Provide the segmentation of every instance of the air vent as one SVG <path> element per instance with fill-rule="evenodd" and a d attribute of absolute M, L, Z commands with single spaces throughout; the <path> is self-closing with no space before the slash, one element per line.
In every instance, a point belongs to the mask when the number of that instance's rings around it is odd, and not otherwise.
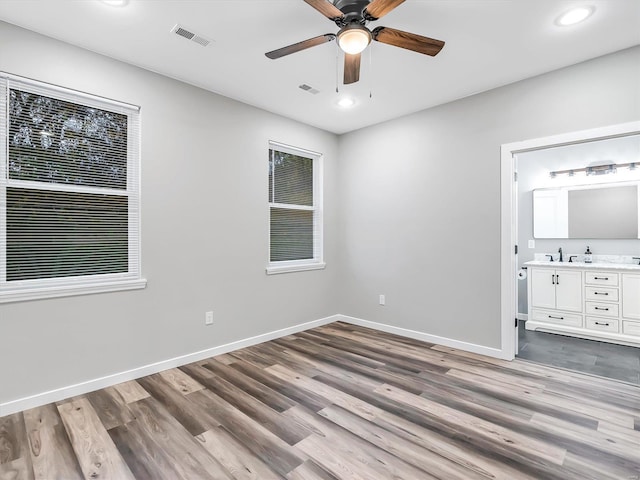
<path fill-rule="evenodd" d="M 316 94 L 320 91 L 306 84 L 303 84 L 299 85 L 300 90 L 301 89 L 315 95 Z"/>
<path fill-rule="evenodd" d="M 178 24 L 177 24 L 172 28 L 171 32 L 186 39 L 205 47 L 209 45 L 212 41 L 202 36 L 197 34 L 193 32 Z"/>

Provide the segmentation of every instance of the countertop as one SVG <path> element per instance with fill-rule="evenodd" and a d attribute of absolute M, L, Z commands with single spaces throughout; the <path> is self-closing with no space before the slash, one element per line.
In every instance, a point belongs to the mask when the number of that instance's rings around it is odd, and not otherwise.
<path fill-rule="evenodd" d="M 640 273 L 640 265 L 636 264 L 622 263 L 598 262 L 591 263 L 577 262 L 572 262 L 570 263 L 566 261 L 562 262 L 556 261 L 551 262 L 548 260 L 544 261 L 534 260 L 523 263 L 523 266 L 532 267 L 545 267 L 569 269 L 574 268 L 579 268 L 591 270 L 628 271 Z"/>

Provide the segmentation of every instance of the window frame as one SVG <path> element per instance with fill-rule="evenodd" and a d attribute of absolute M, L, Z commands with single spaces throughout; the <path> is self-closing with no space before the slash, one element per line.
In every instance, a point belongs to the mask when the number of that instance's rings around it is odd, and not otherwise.
<path fill-rule="evenodd" d="M 276 203 L 269 198 L 267 211 L 268 227 L 268 249 L 266 273 L 269 275 L 294 272 L 324 269 L 326 265 L 323 258 L 323 155 L 320 153 L 270 140 L 268 144 L 268 149 L 303 157 L 311 159 L 313 163 L 313 206 Z M 313 258 L 296 260 L 271 261 L 271 210 L 274 208 L 313 211 Z"/>
<path fill-rule="evenodd" d="M 0 172 L 0 304 L 5 303 L 77 295 L 129 290 L 145 288 L 147 283 L 141 274 L 140 201 L 140 107 L 93 95 L 9 74 L 4 72 L 0 72 Z M 7 245 L 7 191 L 9 187 L 25 188 L 33 190 L 66 192 L 74 193 L 119 195 L 128 197 L 128 271 L 124 273 L 99 274 L 38 279 L 7 281 L 6 277 Z M 95 108 L 126 115 L 127 119 L 127 180 L 126 190 L 104 187 L 83 186 L 11 179 L 8 174 L 9 152 L 9 92 L 11 88 Z"/>

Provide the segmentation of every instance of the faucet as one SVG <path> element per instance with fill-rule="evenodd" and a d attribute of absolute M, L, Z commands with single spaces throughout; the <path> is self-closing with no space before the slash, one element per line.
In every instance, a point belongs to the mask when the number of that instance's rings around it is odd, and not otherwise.
<path fill-rule="evenodd" d="M 554 255 L 547 255 L 549 254 L 545 255 L 545 256 L 550 258 L 550 262 L 553 262 L 554 261 L 553 256 Z"/>
<path fill-rule="evenodd" d="M 573 258 L 578 258 L 578 255 L 570 255 L 569 259 L 569 263 L 573 263 Z"/>
<path fill-rule="evenodd" d="M 558 251 L 559 253 L 559 262 L 563 262 L 563 254 L 561 246 Z"/>
<path fill-rule="evenodd" d="M 638 265 L 640 265 L 640 257 L 633 257 L 634 260 L 638 260 Z"/>

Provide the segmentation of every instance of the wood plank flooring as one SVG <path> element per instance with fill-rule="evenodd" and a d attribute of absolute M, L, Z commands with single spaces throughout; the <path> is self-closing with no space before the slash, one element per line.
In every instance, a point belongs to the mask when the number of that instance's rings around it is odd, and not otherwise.
<path fill-rule="evenodd" d="M 334 480 L 437 479 L 572 480 L 640 479 L 640 387 L 520 361 L 507 362 L 341 323 L 335 323 L 63 401 L 0 418 L 0 480 L 148 479 L 153 480 Z"/>

